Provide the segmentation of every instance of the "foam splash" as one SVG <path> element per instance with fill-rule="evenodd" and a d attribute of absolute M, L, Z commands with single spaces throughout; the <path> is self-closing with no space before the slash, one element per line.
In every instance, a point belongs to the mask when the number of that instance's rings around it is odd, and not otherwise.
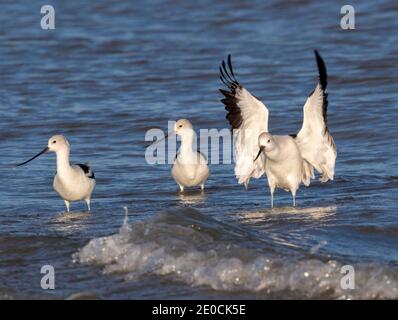
<path fill-rule="evenodd" d="M 74 256 L 75 263 L 102 265 L 105 274 L 124 274 L 127 282 L 147 275 L 168 276 L 177 281 L 193 286 L 205 286 L 214 290 L 234 292 L 243 291 L 254 292 L 265 297 L 295 298 L 370 299 L 379 298 L 398 299 L 398 275 L 395 269 L 367 264 L 355 265 L 356 290 L 343 290 L 340 285 L 342 263 L 332 260 L 327 261 L 295 255 L 279 256 L 274 253 L 245 247 L 241 239 L 233 240 L 235 230 L 226 238 L 214 231 L 220 228 L 224 234 L 226 227 L 192 209 L 185 209 L 184 212 L 160 214 L 152 220 L 138 222 L 129 225 L 126 219 L 119 233 L 110 236 L 93 239 Z"/>

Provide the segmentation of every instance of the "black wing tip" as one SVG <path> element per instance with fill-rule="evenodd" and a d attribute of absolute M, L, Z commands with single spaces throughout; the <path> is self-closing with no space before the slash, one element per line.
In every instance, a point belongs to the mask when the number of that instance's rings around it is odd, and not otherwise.
<path fill-rule="evenodd" d="M 233 92 L 237 89 L 236 88 L 240 87 L 240 85 L 235 76 L 232 65 L 232 55 L 228 53 L 226 61 L 225 59 L 221 61 L 221 65 L 219 68 L 220 75 L 220 79 L 223 83 L 225 85 Z"/>
<path fill-rule="evenodd" d="M 315 49 L 314 52 L 317 62 L 318 63 L 320 63 L 324 65 L 324 63 L 323 59 L 319 53 L 319 51 Z"/>
<path fill-rule="evenodd" d="M 229 90 L 219 89 L 221 93 L 225 98 L 220 101 L 224 104 L 227 113 L 226 118 L 231 126 L 231 130 L 238 129 L 241 125 L 243 121 L 240 109 L 237 103 L 236 92 L 237 94 L 237 89 L 242 88 L 235 75 L 233 70 L 232 63 L 232 55 L 228 53 L 226 60 L 221 60 L 221 65 L 219 69 L 220 73 L 220 78 L 222 82 Z"/>
<path fill-rule="evenodd" d="M 327 72 L 325 64 L 323 59 L 317 50 L 314 50 L 315 55 L 317 63 L 317 65 L 319 73 L 319 81 L 321 85 L 323 91 L 325 91 L 327 86 Z"/>
<path fill-rule="evenodd" d="M 327 72 L 325 64 L 323 58 L 322 58 L 317 50 L 314 50 L 314 51 L 316 58 L 319 74 L 319 82 L 323 91 L 324 98 L 323 105 L 323 116 L 325 124 L 325 132 L 329 131 L 328 130 L 327 125 L 327 119 L 328 99 L 328 94 L 324 91 L 326 91 L 327 83 Z"/>

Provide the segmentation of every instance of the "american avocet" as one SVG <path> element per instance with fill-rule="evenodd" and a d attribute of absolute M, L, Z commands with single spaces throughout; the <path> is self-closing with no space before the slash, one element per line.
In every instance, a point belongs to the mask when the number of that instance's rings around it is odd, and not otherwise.
<path fill-rule="evenodd" d="M 178 153 L 176 156 L 172 169 L 172 175 L 174 179 L 179 186 L 182 193 L 185 187 L 201 186 L 201 190 L 204 190 L 205 183 L 210 173 L 205 156 L 200 152 L 193 149 L 194 139 L 196 136 L 190 121 L 185 119 L 180 119 L 175 123 L 174 132 L 181 137 L 181 145 Z"/>
<path fill-rule="evenodd" d="M 91 196 L 96 184 L 94 172 L 88 164 L 82 164 L 70 165 L 69 161 L 70 145 L 66 138 L 61 135 L 55 135 L 48 140 L 48 146 L 39 153 L 30 159 L 17 165 L 18 166 L 24 165 L 43 154 L 51 151 L 56 153 L 57 167 L 57 173 L 54 178 L 53 185 L 54 189 L 64 201 L 68 212 L 70 211 L 70 202 L 83 200 L 86 202 L 88 210 L 91 211 L 90 202 Z"/>
<path fill-rule="evenodd" d="M 204 191 L 205 183 L 210 173 L 205 156 L 200 152 L 194 149 L 194 140 L 196 136 L 190 121 L 186 119 L 180 119 L 175 123 L 173 131 L 165 135 L 165 137 L 155 142 L 156 143 L 162 141 L 172 134 L 176 134 L 181 137 L 181 146 L 175 158 L 171 172 L 174 179 L 179 186 L 182 193 L 185 187 L 189 187 L 200 186 Z"/>
<path fill-rule="evenodd" d="M 295 196 L 301 182 L 308 187 L 312 178 L 314 178 L 314 167 L 321 175 L 321 181 L 325 182 L 334 178 L 335 159 L 337 155 L 335 143 L 327 127 L 327 108 L 328 104 L 326 91 L 327 81 L 326 65 L 316 50 L 315 52 L 316 59 L 319 72 L 319 82 L 314 90 L 309 96 L 303 108 L 304 115 L 302 127 L 298 134 L 287 136 L 278 136 L 268 133 L 268 109 L 261 101 L 240 85 L 236 79 L 232 69 L 231 56 L 228 56 L 228 69 L 224 60 L 220 69 L 222 82 L 228 87 L 230 91 L 220 90 L 225 97 L 222 101 L 228 110 L 227 118 L 234 130 L 235 140 L 236 160 L 235 173 L 239 181 L 247 187 L 251 177 L 260 178 L 265 171 L 267 176 L 271 194 L 271 204 L 273 208 L 273 195 L 276 188 L 281 188 L 291 192 L 293 197 L 293 206 L 295 206 Z"/>

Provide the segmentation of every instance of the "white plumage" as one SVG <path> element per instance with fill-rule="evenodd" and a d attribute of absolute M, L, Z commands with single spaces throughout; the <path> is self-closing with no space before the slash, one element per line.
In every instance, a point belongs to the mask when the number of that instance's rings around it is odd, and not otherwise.
<path fill-rule="evenodd" d="M 203 191 L 204 189 L 205 183 L 210 173 L 206 158 L 199 152 L 193 148 L 194 142 L 196 135 L 190 121 L 185 119 L 181 119 L 176 122 L 174 129 L 174 132 L 181 137 L 181 146 L 173 164 L 172 171 L 172 175 L 174 179 L 179 186 L 182 193 L 184 191 L 184 187 L 200 186 Z"/>
<path fill-rule="evenodd" d="M 54 178 L 53 185 L 54 189 L 64 201 L 68 212 L 70 209 L 70 202 L 73 202 L 83 200 L 86 202 L 88 210 L 91 210 L 90 206 L 91 196 L 96 184 L 94 172 L 88 164 L 82 164 L 70 165 L 69 161 L 70 145 L 66 138 L 61 135 L 55 135 L 48 140 L 48 146 L 41 151 L 41 152 L 25 162 L 18 164 L 18 166 L 26 164 L 41 155 L 48 152 L 56 152 L 57 169 L 57 173 Z"/>
<path fill-rule="evenodd" d="M 229 91 L 220 90 L 225 97 L 222 101 L 228 113 L 227 117 L 232 127 L 234 135 L 234 145 L 236 157 L 235 173 L 239 182 L 247 187 L 251 177 L 259 178 L 266 172 L 271 194 L 271 202 L 273 207 L 273 193 L 276 188 L 281 188 L 291 192 L 293 196 L 293 205 L 295 205 L 295 196 L 301 182 L 308 187 L 311 178 L 314 178 L 314 169 L 320 173 L 322 182 L 333 180 L 335 163 L 337 153 L 335 144 L 327 126 L 327 107 L 328 103 L 326 90 L 327 82 L 326 68 L 320 55 L 315 51 L 316 60 L 319 72 L 319 82 L 314 90 L 309 96 L 303 108 L 304 115 L 302 127 L 297 135 L 287 136 L 275 136 L 268 133 L 268 109 L 260 100 L 239 84 L 235 77 L 232 67 L 231 56 L 228 56 L 228 68 L 223 60 L 220 70 L 222 82 L 228 87 Z"/>

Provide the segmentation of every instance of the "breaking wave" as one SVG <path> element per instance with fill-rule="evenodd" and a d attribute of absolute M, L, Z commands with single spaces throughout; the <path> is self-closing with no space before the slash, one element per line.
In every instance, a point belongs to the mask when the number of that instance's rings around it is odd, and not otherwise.
<path fill-rule="evenodd" d="M 162 213 L 149 220 L 136 222 L 132 224 L 124 223 L 117 234 L 93 239 L 73 256 L 75 262 L 102 266 L 104 275 L 122 274 L 126 281 L 133 281 L 145 276 L 169 277 L 169 279 L 192 286 L 205 286 L 214 290 L 229 292 L 255 292 L 258 298 L 299 298 L 332 299 L 398 299 L 398 273 L 396 267 L 366 263 L 355 264 L 355 290 L 343 290 L 340 284 L 343 275 L 341 271 L 343 264 L 336 260 L 327 259 L 309 254 L 303 254 L 289 248 L 281 250 L 269 240 L 258 239 L 244 229 L 219 222 L 192 209 L 184 209 L 173 212 Z"/>

